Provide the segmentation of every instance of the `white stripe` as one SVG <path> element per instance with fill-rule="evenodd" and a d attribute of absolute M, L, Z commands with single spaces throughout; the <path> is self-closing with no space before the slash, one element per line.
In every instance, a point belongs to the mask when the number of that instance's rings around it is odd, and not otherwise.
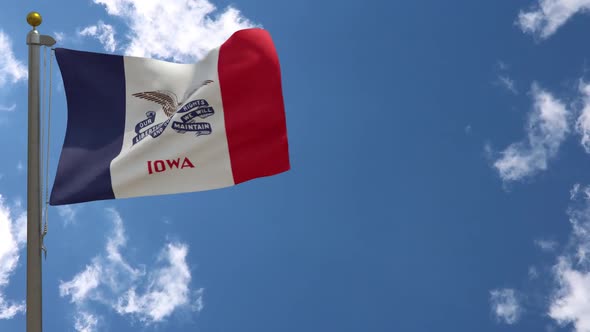
<path fill-rule="evenodd" d="M 126 85 L 126 120 L 122 151 L 111 163 L 111 176 L 113 190 L 116 198 L 209 190 L 234 185 L 231 168 L 217 68 L 219 49 L 215 49 L 197 64 L 177 64 L 150 59 L 131 57 L 124 58 Z M 198 136 L 193 132 L 180 133 L 172 128 L 173 121 L 182 122 L 181 116 L 186 114 L 175 114 L 162 134 L 155 138 L 149 136 L 133 146 L 133 139 L 136 135 L 135 126 L 146 118 L 146 111 L 156 111 L 155 125 L 168 119 L 159 104 L 136 97 L 132 94 L 156 90 L 165 90 L 173 92 L 183 104 L 200 99 L 205 99 L 214 110 L 214 114 L 204 119 L 198 118 L 194 121 L 210 123 L 212 134 Z M 206 80 L 214 81 L 202 87 L 190 96 L 186 96 Z M 186 157 L 195 167 L 181 167 Z M 178 168 L 170 165 L 170 161 L 178 161 Z M 152 175 L 148 171 L 148 161 L 151 161 Z"/>

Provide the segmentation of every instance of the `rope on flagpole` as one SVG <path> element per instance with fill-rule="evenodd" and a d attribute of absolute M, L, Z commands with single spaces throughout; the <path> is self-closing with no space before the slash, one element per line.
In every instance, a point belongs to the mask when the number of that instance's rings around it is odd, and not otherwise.
<path fill-rule="evenodd" d="M 40 114 L 41 119 L 40 124 L 40 129 L 41 133 L 40 138 L 40 157 L 41 165 L 43 165 L 44 158 L 46 158 L 44 149 L 43 148 L 45 140 L 45 124 L 46 102 L 46 69 L 47 65 L 46 63 L 47 59 L 47 55 L 46 48 L 42 46 L 43 58 L 43 67 L 39 74 L 42 84 L 42 89 L 40 107 L 41 107 Z M 44 200 L 42 189 L 39 193 L 41 202 L 45 201 Z M 42 170 L 40 170 L 42 177 L 43 173 Z"/>
<path fill-rule="evenodd" d="M 40 106 L 41 106 L 40 115 L 41 119 L 40 124 L 40 129 L 41 133 L 40 138 L 40 157 L 41 169 L 39 170 L 41 178 L 42 179 L 44 173 L 43 170 L 44 161 L 46 157 L 45 150 L 43 149 L 45 142 L 45 125 L 46 103 L 46 97 L 47 65 L 46 60 L 47 56 L 46 47 L 41 47 L 43 54 L 43 65 L 42 69 L 39 74 L 40 78 L 42 82 L 42 90 Z M 45 233 L 42 229 L 40 237 L 40 247 L 46 258 L 47 251 L 44 245 L 44 239 Z M 39 193 L 41 203 L 44 202 L 44 196 L 43 185 L 41 182 L 41 189 Z M 40 223 L 43 219 L 43 214 L 42 212 Z"/>
<path fill-rule="evenodd" d="M 46 55 L 48 46 L 44 46 L 44 66 L 43 73 L 44 71 L 43 92 L 43 100 L 44 100 L 42 116 L 45 118 L 45 113 L 47 113 L 46 120 L 42 122 L 43 133 L 42 140 L 42 145 L 45 139 L 46 149 L 44 154 L 45 158 L 45 171 L 43 175 L 44 179 L 44 191 L 42 199 L 44 206 L 43 212 L 44 224 L 41 236 L 41 249 L 44 254 L 46 260 L 47 256 L 47 249 L 44 243 L 44 239 L 48 231 L 48 217 L 49 195 L 49 187 L 48 183 L 49 177 L 50 143 L 51 112 L 52 108 L 52 79 L 54 50 L 50 48 L 49 75 L 49 86 L 48 99 L 45 99 L 45 88 L 47 80 Z M 44 135 L 45 131 L 47 135 L 46 140 Z M 44 130 L 46 125 L 47 129 Z"/>

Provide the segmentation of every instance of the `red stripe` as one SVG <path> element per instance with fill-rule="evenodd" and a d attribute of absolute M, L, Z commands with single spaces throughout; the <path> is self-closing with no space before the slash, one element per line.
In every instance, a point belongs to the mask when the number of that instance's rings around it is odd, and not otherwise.
<path fill-rule="evenodd" d="M 225 123 L 234 182 L 236 184 L 260 177 L 269 176 L 289 170 L 288 143 L 279 62 L 271 37 L 267 31 L 260 29 L 247 29 L 236 32 L 221 46 L 218 63 L 218 68 Z"/>

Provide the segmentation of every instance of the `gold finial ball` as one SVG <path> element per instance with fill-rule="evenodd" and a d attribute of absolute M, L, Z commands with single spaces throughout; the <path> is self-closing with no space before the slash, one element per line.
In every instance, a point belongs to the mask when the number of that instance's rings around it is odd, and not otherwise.
<path fill-rule="evenodd" d="M 28 24 L 34 27 L 40 26 L 39 25 L 42 23 L 42 19 L 41 15 L 37 12 L 30 12 L 27 16 L 27 20 Z"/>

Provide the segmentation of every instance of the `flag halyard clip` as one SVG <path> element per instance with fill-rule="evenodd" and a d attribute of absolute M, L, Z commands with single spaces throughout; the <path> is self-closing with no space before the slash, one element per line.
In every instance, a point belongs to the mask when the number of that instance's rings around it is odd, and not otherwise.
<path fill-rule="evenodd" d="M 44 226 L 42 233 L 41 234 L 41 244 L 40 248 L 44 255 L 44 258 L 47 259 L 47 249 L 44 243 L 44 239 L 48 232 L 48 225 L 46 220 Z"/>

